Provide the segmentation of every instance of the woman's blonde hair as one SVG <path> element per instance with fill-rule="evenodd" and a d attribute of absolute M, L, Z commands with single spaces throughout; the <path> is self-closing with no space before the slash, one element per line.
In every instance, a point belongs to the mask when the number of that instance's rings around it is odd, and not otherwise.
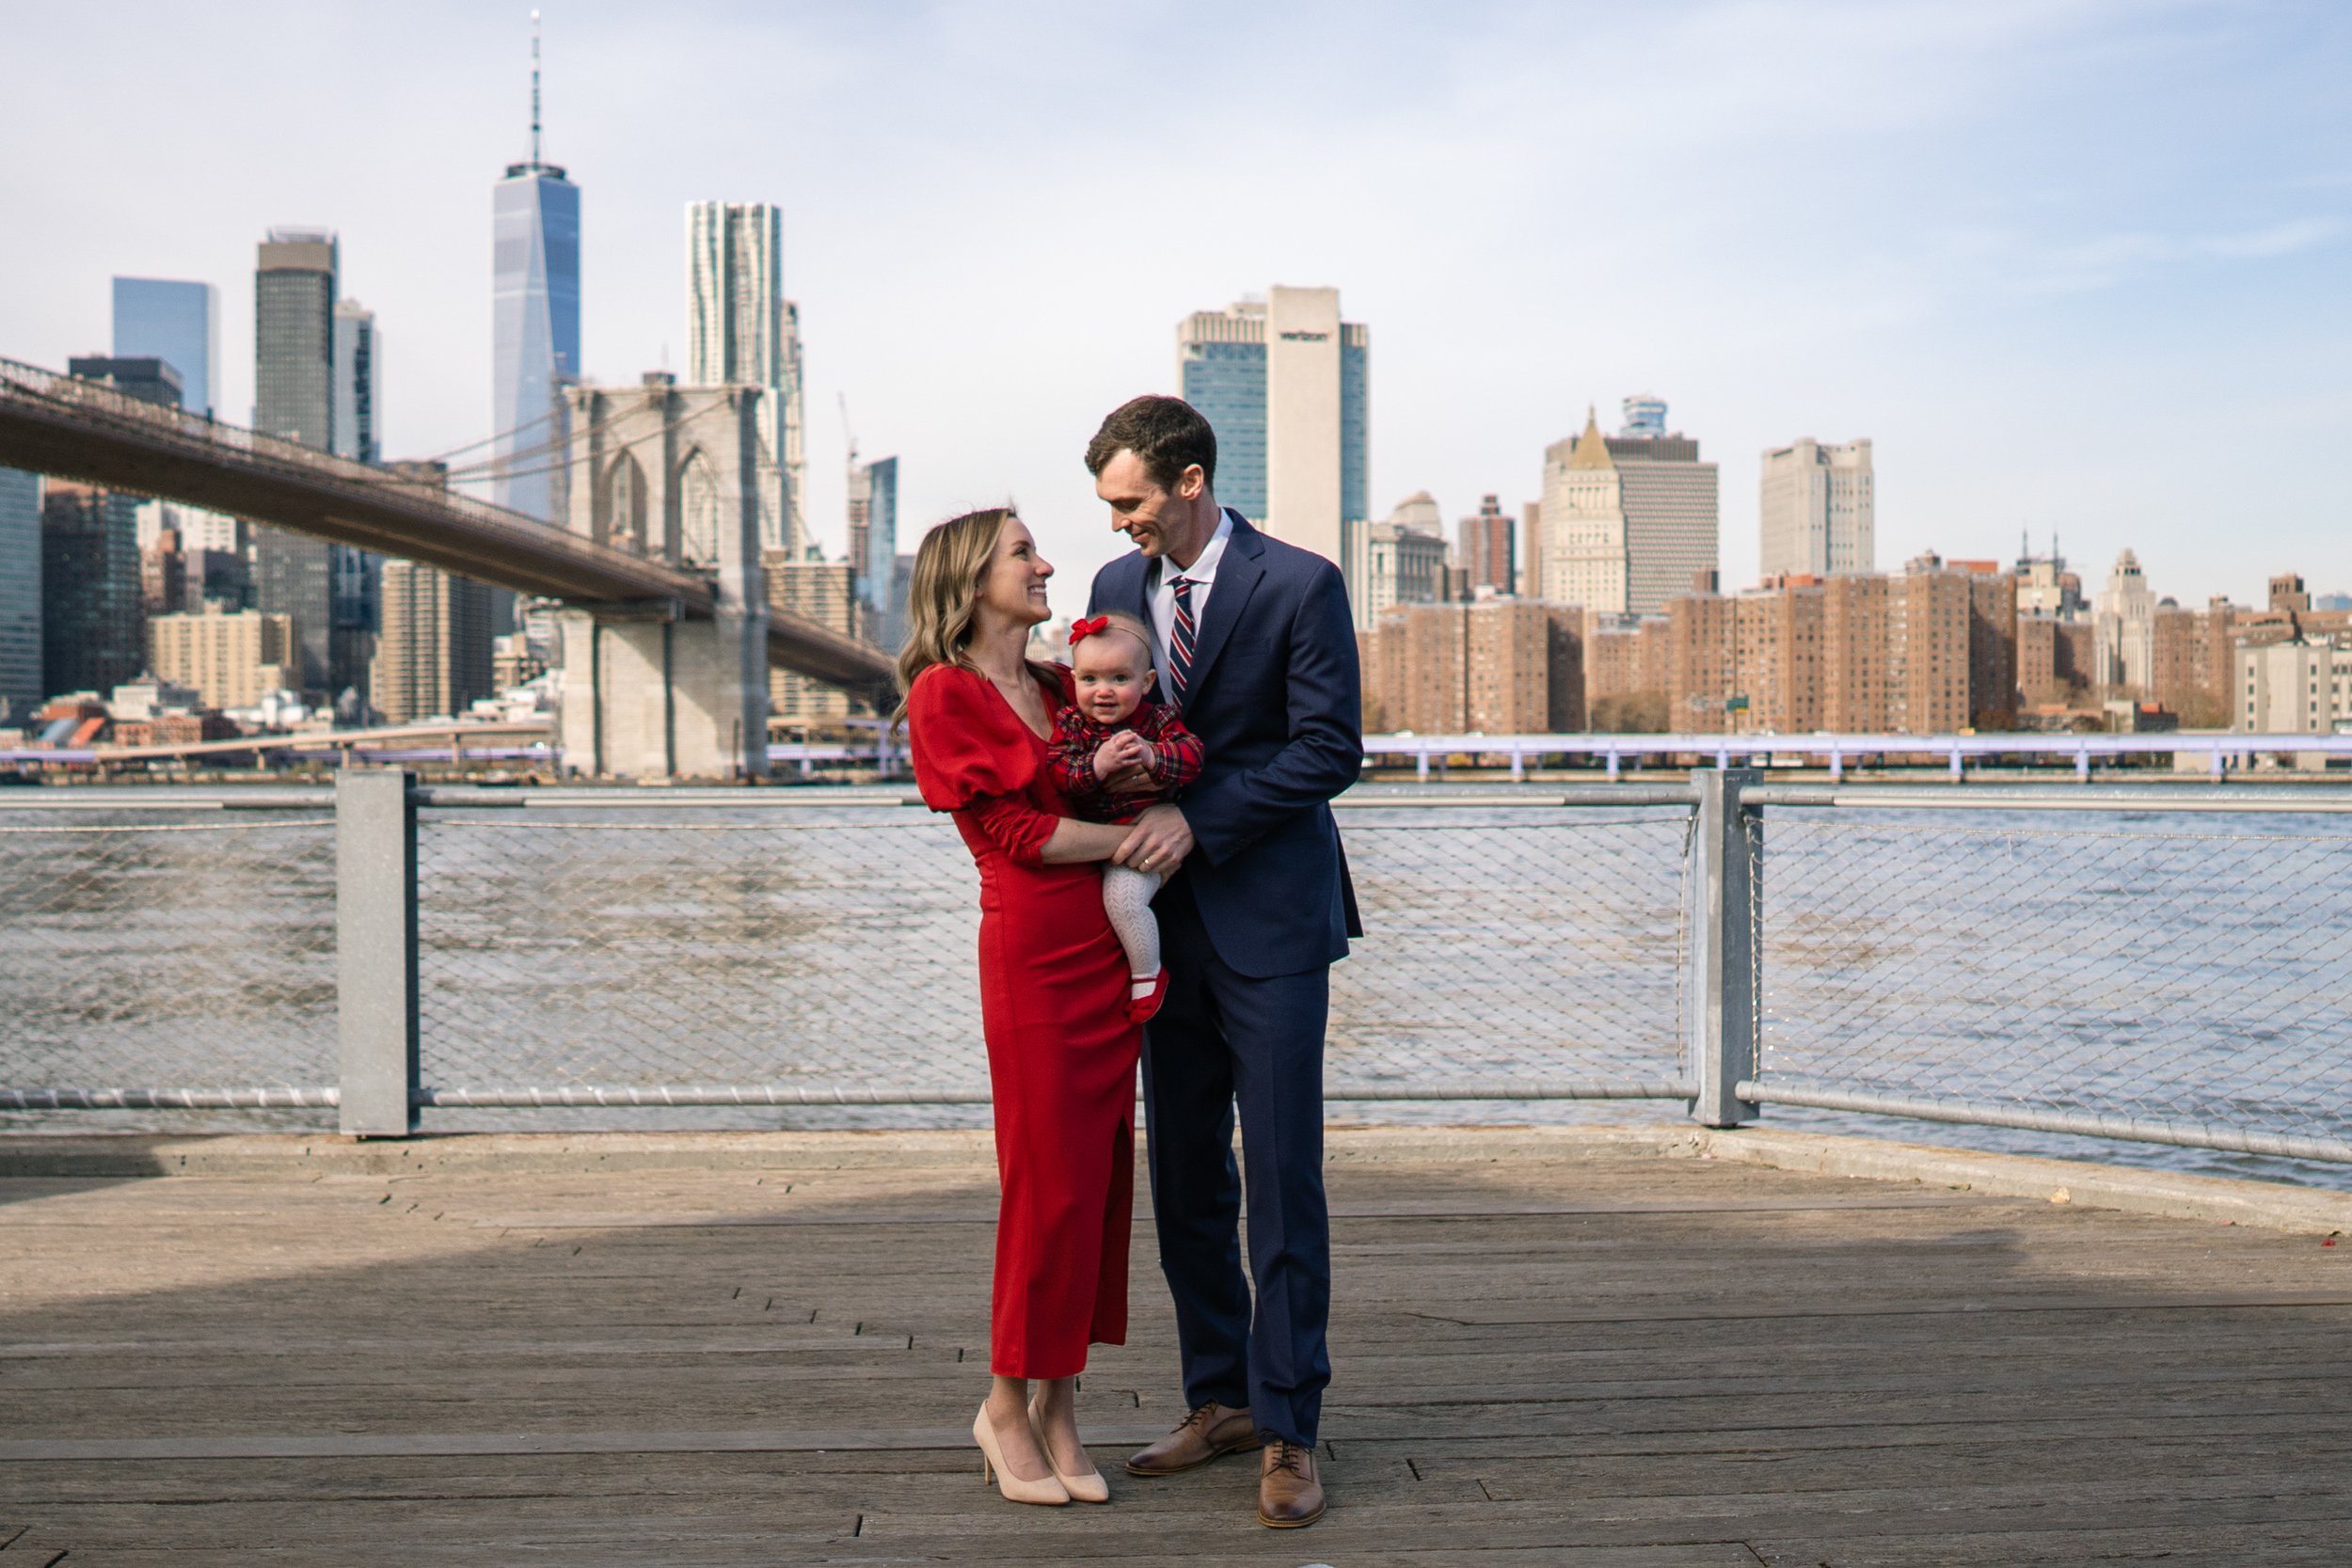
<path fill-rule="evenodd" d="M 893 720 L 902 722 L 906 713 L 905 696 L 924 670 L 940 663 L 971 667 L 968 653 L 981 580 L 1006 523 L 1016 515 L 1012 509 L 1000 507 L 963 514 L 934 526 L 921 538 L 912 569 L 908 597 L 909 636 L 897 662 L 897 681 L 902 697 Z"/>

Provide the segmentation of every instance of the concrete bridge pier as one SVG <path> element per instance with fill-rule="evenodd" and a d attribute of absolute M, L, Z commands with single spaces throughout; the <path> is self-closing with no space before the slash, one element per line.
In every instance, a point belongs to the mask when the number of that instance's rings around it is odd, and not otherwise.
<path fill-rule="evenodd" d="M 565 686 L 556 726 L 567 773 L 635 779 L 735 779 L 765 777 L 768 691 L 765 617 L 723 610 L 714 619 L 691 621 L 670 616 L 664 605 L 635 613 L 573 609 L 559 613 Z"/>
<path fill-rule="evenodd" d="M 769 620 L 761 556 L 761 467 L 757 387 L 677 387 L 667 375 L 650 374 L 635 388 L 575 387 L 568 390 L 572 429 L 583 433 L 565 510 L 570 530 L 594 541 L 707 575 L 715 591 L 715 612 L 689 619 L 675 601 L 575 607 L 559 613 L 564 677 L 558 729 L 566 772 L 629 779 L 726 779 L 765 777 Z"/>

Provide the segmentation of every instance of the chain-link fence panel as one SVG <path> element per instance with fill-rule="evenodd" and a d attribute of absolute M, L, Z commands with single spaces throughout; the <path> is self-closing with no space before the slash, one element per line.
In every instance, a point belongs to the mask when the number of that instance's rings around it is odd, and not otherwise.
<path fill-rule="evenodd" d="M 424 1082 L 444 1088 L 753 1085 L 986 1089 L 976 978 L 977 870 L 950 821 L 918 810 L 753 807 L 649 822 L 642 811 L 421 812 L 419 829 L 421 1050 Z"/>
<path fill-rule="evenodd" d="M 2220 1130 L 2299 1139 L 2352 1140 L 2352 832 L 2342 817 L 2106 816 L 2004 809 L 1940 812 L 1772 809 L 1762 835 L 1762 1074 L 1767 1088 L 1845 1090 Z"/>
<path fill-rule="evenodd" d="M 1332 1084 L 1398 1088 L 1432 1083 L 1676 1084 L 1684 1080 L 1679 980 L 1689 810 L 1640 811 L 1553 807 L 1355 810 L 1343 813 L 1342 832 L 1366 934 L 1334 973 L 1327 1077 Z"/>
<path fill-rule="evenodd" d="M 951 824 L 921 810 L 746 806 L 657 822 L 637 812 L 425 811 L 418 838 L 423 1080 L 438 1091 L 755 1086 L 804 1090 L 986 1092 L 976 969 L 977 872 Z M 1508 1082 L 1678 1084 L 1677 963 L 1686 813 L 1549 809 L 1350 812 L 1344 832 L 1369 936 L 1335 973 L 1329 1077 L 1335 1087 Z"/>
<path fill-rule="evenodd" d="M 336 1082 L 335 832 L 331 818 L 310 814 L 225 821 L 214 814 L 34 810 L 0 812 L 0 1091 L 321 1089 Z M 187 1117 L 134 1117 L 141 1125 L 191 1127 Z M 24 1113 L 0 1110 L 0 1118 L 22 1124 Z M 128 1125 L 116 1117 L 73 1125 Z M 206 1124 L 253 1124 L 231 1116 Z"/>

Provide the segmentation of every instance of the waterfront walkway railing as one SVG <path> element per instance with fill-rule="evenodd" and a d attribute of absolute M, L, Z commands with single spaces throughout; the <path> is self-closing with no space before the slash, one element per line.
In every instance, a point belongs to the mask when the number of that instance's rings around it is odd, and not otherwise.
<path fill-rule="evenodd" d="M 2324 784 L 2050 787 L 1774 784 L 1738 768 L 1671 783 L 1351 792 L 1339 814 L 1369 934 L 1336 971 L 1327 1081 L 1336 1115 L 1372 1116 L 1383 1102 L 1486 1101 L 1507 1117 L 1543 1101 L 1651 1100 L 1727 1127 L 1794 1105 L 2352 1163 L 2352 792 Z M 984 1106 L 988 1088 L 977 1006 L 976 877 L 951 826 L 890 790 L 424 789 L 397 770 L 347 769 L 331 788 L 19 790 L 0 804 L 0 1117 L 75 1122 L 77 1113 L 229 1112 L 384 1137 L 432 1125 L 609 1125 L 649 1110 L 707 1124 L 799 1107 Z"/>

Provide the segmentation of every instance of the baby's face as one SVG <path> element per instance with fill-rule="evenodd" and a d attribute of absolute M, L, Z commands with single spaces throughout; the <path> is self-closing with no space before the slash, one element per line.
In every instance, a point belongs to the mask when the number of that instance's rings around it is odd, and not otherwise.
<path fill-rule="evenodd" d="M 1109 724 L 1123 721 L 1133 713 L 1143 697 L 1149 679 L 1148 653 L 1132 634 L 1114 628 L 1081 640 L 1073 653 L 1073 666 L 1078 705 L 1086 716 L 1099 723 Z"/>

